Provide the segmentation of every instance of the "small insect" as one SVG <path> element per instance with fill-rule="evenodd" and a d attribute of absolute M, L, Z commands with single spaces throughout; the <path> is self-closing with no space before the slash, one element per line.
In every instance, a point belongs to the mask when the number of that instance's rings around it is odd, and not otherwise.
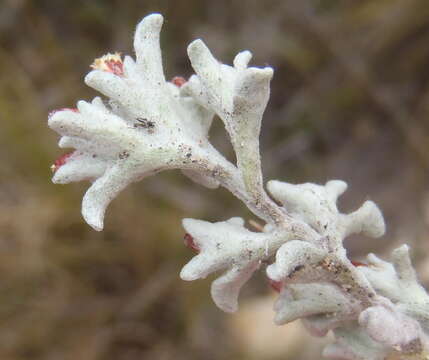
<path fill-rule="evenodd" d="M 145 118 L 137 117 L 139 118 L 136 118 L 137 123 L 134 124 L 134 127 L 137 128 L 143 128 L 147 129 L 149 133 L 153 133 L 155 127 L 155 123 L 152 121 Z"/>
<path fill-rule="evenodd" d="M 120 160 L 128 158 L 130 154 L 129 153 L 129 152 L 125 150 L 126 151 L 121 152 L 119 155 L 119 159 L 122 159 Z"/>

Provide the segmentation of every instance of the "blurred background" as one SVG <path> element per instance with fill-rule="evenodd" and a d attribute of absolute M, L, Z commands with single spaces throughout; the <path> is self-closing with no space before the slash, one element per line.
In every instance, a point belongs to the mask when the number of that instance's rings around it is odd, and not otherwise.
<path fill-rule="evenodd" d="M 226 316 L 213 305 L 208 292 L 212 278 L 187 284 L 179 279 L 179 270 L 193 255 L 184 245 L 180 218 L 191 217 L 217 221 L 234 216 L 254 218 L 235 198 L 224 190 L 209 191 L 193 184 L 177 172 L 165 173 L 128 188 L 110 205 L 104 231 L 98 234 L 85 224 L 80 214 L 80 202 L 88 184 L 52 185 L 49 167 L 63 152 L 57 148 L 57 135 L 47 128 L 47 113 L 54 108 L 72 107 L 80 99 L 90 99 L 97 94 L 82 83 L 94 58 L 113 51 L 132 54 L 132 37 L 137 21 L 154 10 L 165 16 L 162 44 L 166 77 L 192 74 L 186 51 L 187 43 L 201 36 L 219 59 L 229 64 L 237 52 L 246 48 L 254 53 L 253 65 L 273 67 L 272 96 L 264 119 L 261 142 L 265 178 L 299 182 L 324 182 L 330 179 L 343 179 L 349 183 L 349 191 L 341 198 L 341 210 L 352 211 L 368 198 L 377 202 L 384 212 L 388 228 L 387 235 L 374 241 L 355 236 L 345 243 L 352 259 L 361 260 L 368 251 L 387 257 L 393 247 L 405 242 L 412 246 L 414 261 L 424 284 L 429 284 L 429 8 L 427 0 L 278 0 L 205 1 L 79 0 L 0 0 L 0 360 L 13 360 L 260 359 L 318 359 L 325 339 L 313 339 L 306 335 L 298 322 L 280 328 L 272 324 L 274 296 L 261 270 L 242 291 L 240 312 Z M 234 157 L 220 121 L 215 122 L 210 139 L 229 157 Z"/>

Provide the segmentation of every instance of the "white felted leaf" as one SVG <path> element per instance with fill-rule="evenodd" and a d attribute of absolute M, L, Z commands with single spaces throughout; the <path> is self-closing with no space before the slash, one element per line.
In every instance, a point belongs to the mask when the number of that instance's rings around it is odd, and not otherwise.
<path fill-rule="evenodd" d="M 176 85 L 166 81 L 163 72 L 159 42 L 159 35 L 163 20 L 160 14 L 152 14 L 142 20 L 137 27 L 134 44 L 136 55 L 136 61 L 127 56 L 123 62 L 118 54 L 109 54 L 95 61 L 92 70 L 85 78 L 86 83 L 109 98 L 107 106 L 100 98 L 95 98 L 91 103 L 79 101 L 76 109 L 64 109 L 53 113 L 49 118 L 49 126 L 62 136 L 59 146 L 76 149 L 73 155 L 53 167 L 55 173 L 52 181 L 59 183 L 66 183 L 72 181 L 89 180 L 95 182 L 83 198 L 82 212 L 86 221 L 97 230 L 102 230 L 105 210 L 112 199 L 129 184 L 166 169 L 181 169 L 195 181 L 211 188 L 217 187 L 222 179 L 222 185 L 235 190 L 237 196 L 244 197 L 236 169 L 208 143 L 208 133 L 214 112 L 203 107 L 193 98 L 183 95 Z"/>
<path fill-rule="evenodd" d="M 276 313 L 275 322 L 278 326 L 297 319 L 309 316 L 323 314 L 327 316 L 335 317 L 338 321 L 352 318 L 352 316 L 357 314 L 359 310 L 358 303 L 347 297 L 337 286 L 327 283 L 313 283 L 309 284 L 291 284 L 284 287 L 274 307 Z"/>
<path fill-rule="evenodd" d="M 409 257 L 409 250 L 407 245 L 403 245 L 392 252 L 393 263 L 382 260 L 373 254 L 369 254 L 367 258 L 369 267 L 359 267 L 359 271 L 363 273 L 377 292 L 395 303 L 398 311 L 403 313 L 418 321 L 425 330 L 429 330 L 429 312 L 427 308 L 429 301 L 429 297 L 426 291 L 419 283 Z"/>
<path fill-rule="evenodd" d="M 370 307 L 363 311 L 359 316 L 359 323 L 368 333 L 372 338 L 379 343 L 398 349 L 406 348 L 414 342 L 420 341 L 421 329 L 418 322 L 402 314 L 394 308 L 393 304 L 389 304 L 386 300 L 385 304 Z"/>
<path fill-rule="evenodd" d="M 350 214 L 343 214 L 339 212 L 336 203 L 339 196 L 346 190 L 347 186 L 345 182 L 337 180 L 332 180 L 323 185 L 308 183 L 296 185 L 278 181 L 269 181 L 267 185 L 269 191 L 275 199 L 282 203 L 292 216 L 308 223 L 322 236 L 329 240 L 331 247 L 334 245 L 339 252 L 342 247 L 343 239 L 347 236 L 354 233 L 361 233 L 373 237 L 378 237 L 384 234 L 385 230 L 385 224 L 381 213 L 377 206 L 371 201 L 367 201 L 357 210 Z"/>
<path fill-rule="evenodd" d="M 262 177 L 259 150 L 259 138 L 262 116 L 268 101 L 270 92 L 269 86 L 273 73 L 271 68 L 261 68 L 247 67 L 252 54 L 248 51 L 240 52 L 234 60 L 234 67 L 222 64 L 216 60 L 202 40 L 198 39 L 191 43 L 188 48 L 188 54 L 196 74 L 183 87 L 183 93 L 191 96 L 202 105 L 215 113 L 221 118 L 230 137 L 237 159 L 237 165 L 241 173 L 247 191 L 255 198 L 262 190 Z"/>
<path fill-rule="evenodd" d="M 159 38 L 161 29 L 163 22 L 163 17 L 159 14 L 152 14 L 147 16 L 138 24 L 135 35 L 134 42 L 134 46 L 136 54 L 136 62 L 139 68 L 141 74 L 143 74 L 146 81 L 155 86 L 165 81 L 162 64 L 162 59 Z"/>
<path fill-rule="evenodd" d="M 376 238 L 384 235 L 385 231 L 385 225 L 382 214 L 380 210 L 374 202 L 370 201 L 366 201 L 359 209 L 352 213 L 347 215 L 343 215 L 343 219 L 345 228 L 345 236 L 352 234 L 361 233 L 368 236 Z"/>
<path fill-rule="evenodd" d="M 295 272 L 303 269 L 305 265 L 302 264 L 310 265 L 321 261 L 326 256 L 325 252 L 306 242 L 297 240 L 293 240 L 286 243 L 280 247 L 276 254 L 276 261 L 267 267 L 267 274 L 270 279 L 277 281 L 281 281 L 288 277 L 292 276 Z"/>
<path fill-rule="evenodd" d="M 163 70 L 160 46 L 160 35 L 163 19 L 158 13 L 144 18 L 137 26 L 134 41 L 136 60 L 126 55 L 123 61 L 119 53 L 109 54 L 95 60 L 84 82 L 107 97 L 105 101 L 97 97 L 90 102 L 78 101 L 76 109 L 64 109 L 51 113 L 48 122 L 50 127 L 62 136 L 58 146 L 76 150 L 59 158 L 52 167 L 54 183 L 88 180 L 92 183 L 83 198 L 82 215 L 95 230 L 102 230 L 106 210 L 110 202 L 128 185 L 164 170 L 179 169 L 192 180 L 209 188 L 222 185 L 246 204 L 253 213 L 265 221 L 266 225 L 256 226 L 262 232 L 254 232 L 245 228 L 243 219 L 235 218 L 215 223 L 185 218 L 183 224 L 187 232 L 186 243 L 199 252 L 183 268 L 180 275 L 185 280 L 199 279 L 218 271 L 223 272 L 211 285 L 211 294 L 216 305 L 224 311 L 233 312 L 237 310 L 240 290 L 258 268 L 275 254 L 275 262 L 267 267 L 268 276 L 283 287 L 275 306 L 275 323 L 281 324 L 301 318 L 311 333 L 321 337 L 331 329 L 337 340 L 325 349 L 324 355 L 336 359 L 383 359 L 393 350 L 412 356 L 423 356 L 429 344 L 425 331 L 429 331 L 429 300 L 413 269 L 406 245 L 394 251 L 392 265 L 370 254 L 368 267 L 349 261 L 343 245 L 344 238 L 357 232 L 376 238 L 384 234 L 385 226 L 381 212 L 373 202 L 367 201 L 357 210 L 349 214 L 339 213 L 337 199 L 347 189 L 347 183 L 337 180 L 328 181 L 324 186 L 310 183 L 295 185 L 278 181 L 268 182 L 268 188 L 272 195 L 283 207 L 276 204 L 264 191 L 259 152 L 259 139 L 262 117 L 269 98 L 273 68 L 248 67 L 252 54 L 248 51 L 238 52 L 231 66 L 220 63 L 201 40 L 193 41 L 187 49 L 195 73 L 187 80 L 178 76 L 167 82 Z M 208 134 L 215 113 L 221 118 L 231 139 L 237 161 L 236 166 L 228 161 L 210 144 Z"/>
<path fill-rule="evenodd" d="M 105 161 L 87 153 L 74 152 L 69 158 L 68 156 L 66 163 L 60 167 L 55 173 L 52 179 L 53 183 L 60 184 L 66 184 L 71 182 L 96 179 L 105 172 L 107 165 Z"/>
<path fill-rule="evenodd" d="M 190 281 L 205 277 L 214 272 L 226 269 L 226 273 L 212 283 L 212 295 L 215 302 L 222 310 L 229 312 L 237 311 L 237 300 L 240 289 L 258 267 L 261 260 L 268 257 L 273 250 L 266 245 L 270 238 L 280 242 L 283 234 L 251 232 L 245 228 L 243 218 L 232 218 L 226 221 L 214 223 L 192 219 L 183 219 L 183 225 L 188 234 L 192 237 L 194 244 L 199 250 L 199 254 L 193 257 L 183 268 L 180 275 L 183 280 Z"/>
<path fill-rule="evenodd" d="M 375 342 L 368 336 L 364 330 L 355 324 L 352 323 L 347 327 L 338 328 L 334 330 L 336 341 L 332 344 L 330 344 L 325 347 L 322 355 L 326 358 L 336 360 L 384 360 L 389 352 L 390 352 L 388 348 Z"/>
<path fill-rule="evenodd" d="M 211 289 L 211 295 L 216 305 L 225 312 L 235 312 L 238 308 L 238 297 L 242 286 L 250 279 L 253 274 L 259 267 L 259 261 L 253 261 L 244 266 L 234 266 L 223 275 L 215 280 L 212 284 Z"/>
<path fill-rule="evenodd" d="M 231 267 L 238 262 L 247 263 L 259 258 L 260 252 L 264 250 L 264 246 L 263 242 L 267 235 L 262 233 L 258 233 L 252 232 L 244 228 L 242 218 L 239 222 L 235 217 L 227 221 L 212 223 L 200 220 L 190 219 L 184 219 L 183 224 L 184 228 L 193 238 L 200 251 L 181 271 L 181 278 L 188 281 L 200 278 L 204 278 L 211 273 L 221 269 Z"/>
<path fill-rule="evenodd" d="M 93 183 L 84 196 L 82 204 L 82 214 L 86 222 L 96 230 L 101 231 L 103 228 L 105 210 L 110 203 L 131 181 L 131 179 L 125 171 L 123 167 L 117 165 L 112 167 L 105 172 L 104 175 L 99 178 Z"/>
<path fill-rule="evenodd" d="M 369 263 L 368 267 L 358 268 L 368 279 L 376 290 L 382 295 L 396 302 L 405 303 L 427 303 L 429 300 L 427 293 L 419 283 L 409 257 L 408 246 L 404 245 L 393 251 L 393 264 L 383 261 L 373 254 L 369 254 L 367 258 Z"/>
<path fill-rule="evenodd" d="M 146 134 L 141 134 L 134 128 L 130 127 L 120 118 L 96 102 L 91 104 L 80 100 L 77 111 L 64 110 L 57 112 L 50 117 L 49 124 L 52 128 L 64 136 L 60 142 L 61 147 L 73 147 L 77 150 L 70 157 L 66 159 L 64 164 L 55 169 L 53 181 L 57 183 L 66 183 L 71 181 L 96 180 L 83 199 L 82 212 L 86 221 L 97 230 L 102 230 L 105 209 L 112 199 L 129 184 L 151 174 L 160 169 L 167 168 L 167 161 L 169 161 L 169 167 L 181 165 L 182 161 L 179 157 L 174 157 L 174 152 L 168 145 L 163 147 L 163 151 L 159 152 L 158 147 L 153 146 L 161 140 Z M 140 156 L 143 151 L 145 156 Z"/>

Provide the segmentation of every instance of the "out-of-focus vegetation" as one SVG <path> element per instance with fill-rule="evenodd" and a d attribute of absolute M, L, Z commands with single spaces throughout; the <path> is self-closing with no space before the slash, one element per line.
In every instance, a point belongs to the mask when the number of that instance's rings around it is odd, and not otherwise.
<path fill-rule="evenodd" d="M 196 37 L 202 37 L 219 58 L 229 63 L 238 50 L 251 49 L 256 65 L 271 64 L 275 69 L 271 99 L 263 125 L 262 148 L 265 177 L 300 182 L 339 178 L 348 181 L 351 189 L 344 197 L 343 209 L 351 209 L 370 196 L 385 212 L 389 233 L 380 240 L 350 239 L 348 249 L 356 259 L 373 250 L 382 255 L 401 242 L 411 244 L 422 280 L 429 283 L 429 8 L 427 0 L 303 0 L 181 1 L 95 0 L 1 0 L 0 9 L 0 360 L 31 360 L 240 359 L 319 359 L 321 341 L 303 341 L 300 328 L 295 325 L 277 329 L 271 322 L 272 295 L 260 273 L 242 294 L 242 310 L 234 316 L 221 314 L 209 300 L 209 280 L 189 284 L 179 280 L 178 271 L 191 255 L 182 243 L 182 216 L 218 220 L 233 216 L 252 217 L 231 195 L 221 189 L 213 192 L 200 188 L 175 173 L 163 174 L 130 187 L 110 206 L 104 232 L 96 234 L 80 217 L 80 201 L 87 184 L 52 185 L 48 166 L 62 153 L 56 146 L 56 135 L 45 126 L 49 110 L 73 105 L 79 99 L 90 99 L 96 93 L 84 86 L 82 79 L 93 59 L 109 51 L 132 53 L 132 33 L 139 19 L 151 11 L 162 12 L 166 19 L 162 39 L 166 76 L 190 75 L 191 69 L 186 56 L 186 45 Z M 232 155 L 219 122 L 214 125 L 212 139 L 227 155 Z"/>

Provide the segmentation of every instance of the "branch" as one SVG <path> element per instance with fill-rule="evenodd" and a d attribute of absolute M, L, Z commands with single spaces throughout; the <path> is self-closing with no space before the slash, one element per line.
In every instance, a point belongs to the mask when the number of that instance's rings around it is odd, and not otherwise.
<path fill-rule="evenodd" d="M 298 185 L 277 181 L 268 182 L 268 190 L 279 205 L 270 198 L 264 189 L 259 150 L 259 139 L 262 117 L 269 98 L 272 68 L 247 67 L 252 55 L 248 50 L 238 53 L 231 66 L 219 63 L 201 40 L 193 41 L 187 49 L 195 73 L 188 81 L 179 77 L 167 82 L 163 70 L 159 40 L 163 17 L 156 13 L 144 18 L 137 28 L 134 41 L 136 60 L 126 56 L 123 61 L 119 54 L 108 54 L 94 61 L 91 72 L 84 78 L 86 83 L 107 97 L 107 102 L 97 97 L 91 102 L 79 101 L 76 109 L 63 109 L 50 113 L 48 125 L 62 136 L 58 146 L 76 150 L 59 158 L 53 165 L 53 182 L 62 184 L 74 181 L 88 180 L 92 183 L 82 200 L 82 214 L 87 223 L 97 230 L 102 230 L 105 211 L 109 204 L 127 185 L 165 170 L 179 169 L 194 181 L 209 188 L 225 187 L 266 223 L 257 233 L 244 228 L 244 219 L 236 218 L 214 223 L 192 219 L 183 219 L 183 225 L 187 232 L 186 243 L 198 252 L 181 271 L 181 278 L 188 281 L 199 279 L 219 271 L 224 272 L 212 283 L 211 294 L 216 305 L 224 311 L 233 312 L 237 310 L 240 290 L 262 263 L 276 260 L 267 267 L 267 275 L 281 291 L 275 306 L 275 322 L 280 325 L 300 318 L 313 335 L 322 336 L 332 330 L 337 340 L 324 349 L 324 355 L 336 359 L 383 359 L 392 352 L 425 360 L 428 353 L 429 297 L 418 281 L 410 260 L 407 245 L 394 250 L 392 264 L 369 254 L 367 264 L 354 264 L 348 259 L 343 243 L 347 236 L 358 233 L 372 237 L 382 236 L 386 230 L 383 216 L 374 202 L 368 200 L 354 212 L 347 214 L 339 213 L 337 199 L 347 188 L 347 184 L 339 180 L 332 180 L 323 185 L 308 183 Z M 237 159 L 236 166 L 225 159 L 209 141 L 209 131 L 215 113 L 220 117 L 231 140 Z"/>

